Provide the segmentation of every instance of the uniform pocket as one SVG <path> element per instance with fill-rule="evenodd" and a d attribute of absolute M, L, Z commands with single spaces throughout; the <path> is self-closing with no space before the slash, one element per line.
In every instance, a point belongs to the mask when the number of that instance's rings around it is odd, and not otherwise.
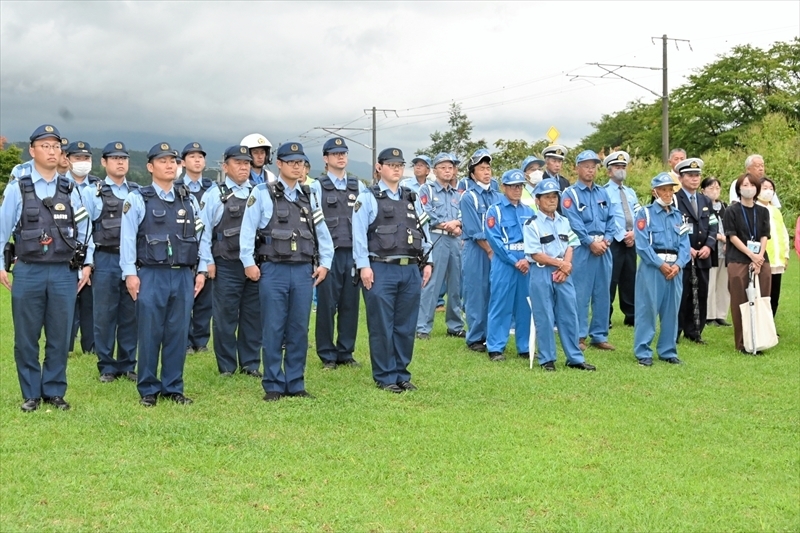
<path fill-rule="evenodd" d="M 173 264 L 178 264 L 193 265 L 197 262 L 198 256 L 198 250 L 199 246 L 196 237 L 183 237 L 179 235 L 176 235 L 176 241 L 173 245 L 173 257 L 178 260 L 173 260 Z"/>
<path fill-rule="evenodd" d="M 272 229 L 271 234 L 273 247 L 278 256 L 290 256 L 292 253 L 292 244 L 294 235 L 292 230 Z"/>
<path fill-rule="evenodd" d="M 152 214 L 154 218 L 154 222 L 158 224 L 164 224 L 166 221 L 166 210 L 152 210 Z"/>
<path fill-rule="evenodd" d="M 381 226 L 378 226 L 375 231 L 375 237 L 378 243 L 378 247 L 383 250 L 390 250 L 396 248 L 396 237 L 398 226 L 396 225 L 385 225 Z"/>
<path fill-rule="evenodd" d="M 158 263 L 165 263 L 168 258 L 168 235 L 164 234 L 151 234 L 149 235 L 145 235 L 146 245 L 146 259 Z"/>

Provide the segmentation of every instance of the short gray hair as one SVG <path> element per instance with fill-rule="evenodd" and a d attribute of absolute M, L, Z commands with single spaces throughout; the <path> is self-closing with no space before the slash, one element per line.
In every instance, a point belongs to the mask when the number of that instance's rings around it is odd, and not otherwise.
<path fill-rule="evenodd" d="M 669 152 L 668 159 L 672 157 L 674 154 L 679 153 L 679 152 L 684 154 L 684 156 L 687 156 L 687 152 L 684 149 L 680 148 L 674 148 Z"/>
<path fill-rule="evenodd" d="M 749 168 L 753 163 L 756 159 L 760 159 L 763 164 L 764 160 L 764 157 L 758 154 L 753 154 L 748 156 L 745 160 L 745 170 L 748 170 Z"/>

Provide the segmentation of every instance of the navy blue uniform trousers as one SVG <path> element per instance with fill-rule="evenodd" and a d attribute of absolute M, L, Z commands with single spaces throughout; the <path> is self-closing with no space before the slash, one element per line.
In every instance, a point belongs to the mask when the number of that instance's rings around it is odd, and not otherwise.
<path fill-rule="evenodd" d="M 352 360 L 358 327 L 360 298 L 358 287 L 353 284 L 352 270 L 354 262 L 351 248 L 336 248 L 331 268 L 325 279 L 317 288 L 317 306 L 315 336 L 317 354 L 323 362 L 343 363 Z M 334 316 L 337 323 L 334 329 Z"/>
<path fill-rule="evenodd" d="M 241 261 L 215 258 L 216 274 L 213 285 L 213 317 L 214 349 L 219 372 L 234 372 L 239 368 L 249 370 L 258 370 L 261 362 L 261 344 L 262 326 L 258 283 L 246 278 Z"/>

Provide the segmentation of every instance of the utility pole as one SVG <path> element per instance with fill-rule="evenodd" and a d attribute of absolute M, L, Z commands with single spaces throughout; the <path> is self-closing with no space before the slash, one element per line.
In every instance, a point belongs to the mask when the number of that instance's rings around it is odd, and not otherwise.
<path fill-rule="evenodd" d="M 374 178 L 375 169 L 377 161 L 377 129 L 376 116 L 377 112 L 383 112 L 385 117 L 389 113 L 393 113 L 397 116 L 396 110 L 392 109 L 378 109 L 374 106 L 370 109 L 365 109 L 364 114 L 371 113 L 372 115 L 372 176 L 370 177 Z"/>
<path fill-rule="evenodd" d="M 660 97 L 662 102 L 662 161 L 665 165 L 668 159 L 669 149 L 669 100 L 668 71 L 667 67 L 668 63 L 667 42 L 671 41 L 675 42 L 676 47 L 679 51 L 678 42 L 686 42 L 692 51 L 690 40 L 670 38 L 665 34 L 660 37 L 662 43 L 662 67 L 653 67 L 594 63 L 586 63 L 589 65 L 597 66 L 606 72 L 600 76 L 571 75 L 571 81 L 576 79 L 585 78 L 593 78 L 606 79 L 610 76 L 627 81 L 637 86 L 646 90 L 657 97 Z M 662 92 L 659 94 L 645 86 L 623 76 L 616 71 L 623 68 L 631 68 L 662 71 Z M 651 37 L 651 42 L 655 44 L 654 40 L 659 38 L 659 37 Z"/>

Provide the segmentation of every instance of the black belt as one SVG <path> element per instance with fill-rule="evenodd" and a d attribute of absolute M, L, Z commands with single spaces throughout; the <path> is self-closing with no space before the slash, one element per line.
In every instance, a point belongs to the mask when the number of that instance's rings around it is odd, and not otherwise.
<path fill-rule="evenodd" d="M 679 251 L 674 250 L 664 249 L 654 249 L 655 254 L 673 254 L 677 255 Z"/>
<path fill-rule="evenodd" d="M 107 253 L 116 254 L 120 254 L 120 246 L 100 245 L 96 245 L 96 251 L 99 251 Z"/>
<path fill-rule="evenodd" d="M 419 259 L 410 257 L 395 258 L 391 259 L 373 256 L 368 259 L 375 262 L 388 264 L 407 265 L 412 264 L 416 265 L 419 264 Z"/>
<path fill-rule="evenodd" d="M 257 255 L 256 258 L 256 263 L 259 265 L 266 262 L 269 262 L 277 264 L 311 264 L 312 262 L 311 260 L 307 261 L 276 261 L 270 258 L 266 255 Z"/>

